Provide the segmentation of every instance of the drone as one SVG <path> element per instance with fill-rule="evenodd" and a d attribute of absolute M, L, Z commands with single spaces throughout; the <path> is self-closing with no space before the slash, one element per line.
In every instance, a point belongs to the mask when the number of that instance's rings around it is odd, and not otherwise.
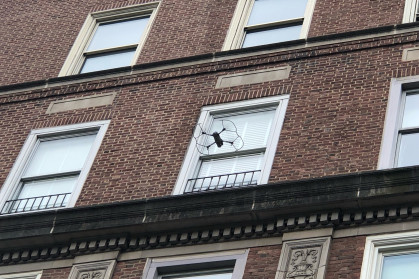
<path fill-rule="evenodd" d="M 243 147 L 244 143 L 241 136 L 238 134 L 236 125 L 232 121 L 228 120 L 219 120 L 213 123 L 213 130 L 216 130 L 216 128 L 219 128 L 218 131 L 208 132 L 204 131 L 200 123 L 197 125 L 197 129 L 199 129 L 199 132 L 198 136 L 194 136 L 196 143 L 196 147 L 199 153 L 206 155 L 210 155 L 211 151 L 215 146 L 219 148 L 225 147 L 226 149 L 233 148 L 232 152 L 233 151 L 238 151 Z M 220 125 L 221 127 L 216 127 Z"/>

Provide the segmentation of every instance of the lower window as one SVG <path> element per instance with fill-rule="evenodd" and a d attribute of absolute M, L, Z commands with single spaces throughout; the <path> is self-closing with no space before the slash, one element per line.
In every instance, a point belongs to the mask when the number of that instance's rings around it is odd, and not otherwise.
<path fill-rule="evenodd" d="M 0 194 L 8 199 L 2 201 L 2 214 L 18 213 L 73 206 L 98 149 L 108 123 L 104 122 L 90 123 L 68 126 L 35 130 L 31 132 Z"/>
<path fill-rule="evenodd" d="M 414 279 L 418 278 L 419 270 L 419 251 L 415 251 L 415 252 L 407 254 L 384 255 L 381 279 L 397 279 L 401 278 L 406 279 Z"/>
<path fill-rule="evenodd" d="M 42 274 L 42 271 L 37 271 L 33 272 L 17 273 L 12 274 L 0 275 L 0 279 L 40 279 Z"/>
<path fill-rule="evenodd" d="M 149 259 L 145 272 L 145 279 L 227 279 L 237 279 L 242 278 L 248 253 L 248 250 L 242 250 L 238 251 L 233 251 L 217 253 L 210 253 L 185 256 L 160 258 Z"/>
<path fill-rule="evenodd" d="M 419 232 L 409 232 L 407 233 L 400 233 L 367 237 L 366 246 L 364 252 L 364 256 L 361 273 L 361 279 L 397 279 L 401 278 L 406 279 L 414 279 L 418 278 L 419 268 Z"/>

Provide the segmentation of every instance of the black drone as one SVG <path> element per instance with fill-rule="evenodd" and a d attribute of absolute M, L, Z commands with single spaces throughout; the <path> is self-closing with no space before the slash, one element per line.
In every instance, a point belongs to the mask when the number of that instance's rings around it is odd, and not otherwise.
<path fill-rule="evenodd" d="M 215 145 L 220 148 L 226 143 L 236 151 L 240 150 L 243 146 L 243 141 L 241 136 L 237 133 L 237 128 L 233 122 L 229 120 L 219 120 L 213 123 L 213 127 L 217 128 L 221 124 L 219 131 L 214 131 L 211 133 L 205 132 L 200 124 L 198 124 L 199 130 L 199 134 L 196 136 L 194 135 L 198 152 L 205 155 L 209 155 L 211 152 L 211 147 Z"/>

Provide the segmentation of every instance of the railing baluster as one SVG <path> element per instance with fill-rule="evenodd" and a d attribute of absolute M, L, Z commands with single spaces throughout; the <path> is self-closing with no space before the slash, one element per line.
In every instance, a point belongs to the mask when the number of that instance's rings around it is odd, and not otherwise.
<path fill-rule="evenodd" d="M 256 174 L 262 172 L 259 170 L 255 170 L 253 171 L 241 172 L 229 174 L 225 174 L 213 176 L 193 178 L 194 179 L 188 179 L 186 185 L 184 193 L 197 192 L 228 188 L 238 186 L 242 186 L 255 185 L 257 180 L 254 181 Z M 248 179 L 250 175 L 250 180 Z"/>
<path fill-rule="evenodd" d="M 66 197 L 72 193 L 63 193 L 61 194 L 49 195 L 36 197 L 32 197 L 19 199 L 10 200 L 6 201 L 0 213 L 1 215 L 14 213 L 34 211 L 38 210 L 43 209 L 55 208 L 64 207 L 66 203 Z M 60 197 L 63 197 L 61 201 L 60 203 Z"/>

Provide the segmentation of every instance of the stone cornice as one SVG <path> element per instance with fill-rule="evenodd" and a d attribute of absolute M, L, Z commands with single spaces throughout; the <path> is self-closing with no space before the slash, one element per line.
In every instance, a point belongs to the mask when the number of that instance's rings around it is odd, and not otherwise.
<path fill-rule="evenodd" d="M 52 257 L 59 255 L 62 248 L 65 257 L 86 251 L 92 252 L 113 249 L 151 249 L 173 245 L 185 245 L 257 237 L 267 237 L 295 230 L 306 230 L 325 227 L 343 228 L 353 226 L 363 226 L 375 223 L 386 223 L 414 220 L 418 220 L 419 210 L 419 167 L 405 168 L 345 175 L 306 180 L 285 182 L 260 186 L 207 193 L 175 196 L 93 206 L 15 215 L 6 215 L 0 217 L 0 250 L 5 263 L 32 259 L 26 256 L 22 258 L 22 253 L 35 251 L 47 253 L 47 259 L 53 250 Z M 20 259 L 12 260 L 13 254 Z M 85 250 L 84 245 L 91 245 Z"/>

